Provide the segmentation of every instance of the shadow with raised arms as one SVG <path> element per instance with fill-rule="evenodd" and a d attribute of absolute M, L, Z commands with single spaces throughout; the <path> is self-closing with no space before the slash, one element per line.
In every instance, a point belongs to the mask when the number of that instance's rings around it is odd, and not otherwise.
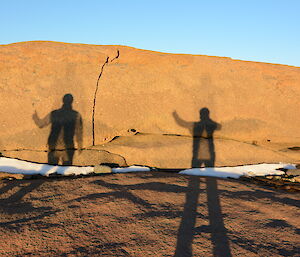
<path fill-rule="evenodd" d="M 51 124 L 51 130 L 48 139 L 48 164 L 57 165 L 61 161 L 61 165 L 72 165 L 75 150 L 74 136 L 76 139 L 79 151 L 82 149 L 82 136 L 83 132 L 82 119 L 80 113 L 72 109 L 73 97 L 71 94 L 65 94 L 63 98 L 63 104 L 61 108 L 53 111 L 46 116 L 42 119 L 40 119 L 36 111 L 34 113 L 32 117 L 36 125 L 40 128 L 42 128 Z"/>
<path fill-rule="evenodd" d="M 205 191 L 205 188 L 200 189 L 200 178 L 191 176 L 188 181 L 187 191 L 182 218 L 178 231 L 176 248 L 174 256 L 178 257 L 193 256 L 193 251 L 192 247 L 194 235 L 201 233 L 210 233 L 214 256 L 231 256 L 227 231 L 224 224 L 217 185 L 217 180 L 214 178 L 206 178 L 206 184 L 207 204 L 209 220 L 209 227 L 201 226 L 199 228 L 195 228 L 197 216 L 198 216 L 197 210 L 200 194 L 200 192 Z M 208 167 L 214 167 L 216 155 L 215 153 L 214 138 L 213 136 L 215 131 L 221 129 L 221 125 L 211 119 L 209 115 L 210 113 L 209 109 L 205 107 L 199 110 L 200 121 L 190 122 L 184 120 L 175 112 L 173 112 L 173 116 L 176 122 L 181 126 L 187 128 L 190 132 L 193 138 L 192 158 L 191 165 L 192 168 Z"/>

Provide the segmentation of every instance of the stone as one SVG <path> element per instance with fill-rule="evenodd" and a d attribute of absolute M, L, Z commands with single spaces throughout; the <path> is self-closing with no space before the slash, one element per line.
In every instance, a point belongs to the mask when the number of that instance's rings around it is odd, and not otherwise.
<path fill-rule="evenodd" d="M 94 173 L 99 174 L 105 174 L 112 173 L 112 169 L 108 166 L 104 165 L 95 165 L 94 168 Z"/>
<path fill-rule="evenodd" d="M 5 179 L 10 179 L 8 180 L 15 179 L 19 179 L 17 180 L 21 179 L 24 179 L 25 177 L 25 175 L 21 174 L 13 174 L 4 172 L 0 172 L 0 180 Z"/>
<path fill-rule="evenodd" d="M 210 123 L 212 134 L 203 136 L 201 149 L 209 153 L 200 163 L 212 162 L 215 166 L 252 164 L 266 162 L 299 162 L 299 151 L 280 151 L 300 144 L 300 119 L 294 118 L 300 108 L 299 97 L 300 67 L 235 60 L 229 58 L 198 55 L 185 55 L 161 53 L 122 46 L 103 46 L 37 41 L 18 43 L 0 46 L 0 72 L 1 111 L 0 150 L 5 156 L 46 163 L 49 148 L 47 143 L 50 132 L 50 125 L 41 128 L 37 127 L 35 112 L 41 120 L 46 121 L 52 111 L 61 109 L 63 105 L 62 99 L 67 93 L 73 96 L 72 108 L 80 114 L 83 122 L 82 153 L 76 150 L 71 164 L 77 165 L 93 165 L 103 162 L 117 163 L 121 166 L 137 164 L 161 168 L 187 168 L 193 166 L 193 145 L 198 139 L 193 138 L 192 125 L 202 126 L 206 122 Z M 206 109 L 206 119 L 199 120 Z M 75 139 L 75 149 L 82 147 Z"/>
<path fill-rule="evenodd" d="M 295 176 L 299 176 L 300 174 L 300 169 L 290 169 L 286 171 L 287 176 L 288 175 Z"/>
<path fill-rule="evenodd" d="M 296 182 L 300 183 L 300 176 L 295 176 L 297 177 L 294 177 L 295 182 Z"/>

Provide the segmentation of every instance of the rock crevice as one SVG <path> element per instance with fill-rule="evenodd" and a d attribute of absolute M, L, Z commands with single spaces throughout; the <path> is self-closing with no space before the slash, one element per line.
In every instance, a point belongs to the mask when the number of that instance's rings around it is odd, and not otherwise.
<path fill-rule="evenodd" d="M 97 98 L 97 94 L 99 87 L 99 82 L 104 71 L 104 67 L 109 64 L 109 56 L 107 56 L 105 61 L 102 65 L 100 71 L 97 81 L 94 94 L 93 101 L 92 121 L 92 145 L 95 146 L 95 116 L 96 106 Z M 117 55 L 113 58 L 111 59 L 110 63 L 111 63 L 116 59 L 118 59 L 120 55 L 119 50 L 117 50 Z"/>

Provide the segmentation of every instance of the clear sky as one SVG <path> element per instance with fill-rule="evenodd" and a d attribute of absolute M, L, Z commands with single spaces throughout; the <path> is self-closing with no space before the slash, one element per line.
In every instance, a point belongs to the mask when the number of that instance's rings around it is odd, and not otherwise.
<path fill-rule="evenodd" d="M 300 67 L 300 0 L 0 0 L 0 44 L 6 44 L 23 41 L 43 40 L 78 43 L 113 45 L 125 45 L 145 49 L 173 53 L 183 53 L 230 57 L 236 59 L 293 65 Z"/>

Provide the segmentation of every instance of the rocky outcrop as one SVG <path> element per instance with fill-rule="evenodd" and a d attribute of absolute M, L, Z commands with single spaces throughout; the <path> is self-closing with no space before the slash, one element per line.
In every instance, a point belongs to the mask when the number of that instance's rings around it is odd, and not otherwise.
<path fill-rule="evenodd" d="M 65 94 L 72 94 L 73 100 L 72 107 L 81 115 L 83 124 L 83 134 L 82 141 L 84 150 L 79 154 L 76 150 L 72 162 L 78 165 L 97 164 L 101 163 L 138 164 L 167 168 L 179 168 L 190 167 L 195 151 L 200 151 L 196 145 L 208 152 L 215 165 L 231 165 L 267 162 L 299 162 L 299 151 L 291 150 L 300 146 L 300 118 L 298 120 L 300 87 L 300 68 L 289 66 L 233 60 L 229 58 L 202 56 L 169 54 L 136 49 L 123 46 L 103 46 L 59 43 L 53 42 L 25 42 L 0 46 L 0 73 L 1 111 L 0 152 L 6 156 L 22 158 L 33 161 L 47 162 L 47 142 L 52 124 L 40 129 L 31 118 L 36 110 L 41 120 L 54 110 L 62 109 L 62 99 Z M 220 129 L 212 130 L 212 135 L 202 134 L 201 126 L 207 128 L 207 124 L 219 124 Z M 198 142 L 193 136 L 193 128 L 182 125 L 198 126 L 201 133 L 195 136 L 205 139 Z M 206 119 L 199 117 L 199 111 L 208 108 L 209 114 Z"/>

